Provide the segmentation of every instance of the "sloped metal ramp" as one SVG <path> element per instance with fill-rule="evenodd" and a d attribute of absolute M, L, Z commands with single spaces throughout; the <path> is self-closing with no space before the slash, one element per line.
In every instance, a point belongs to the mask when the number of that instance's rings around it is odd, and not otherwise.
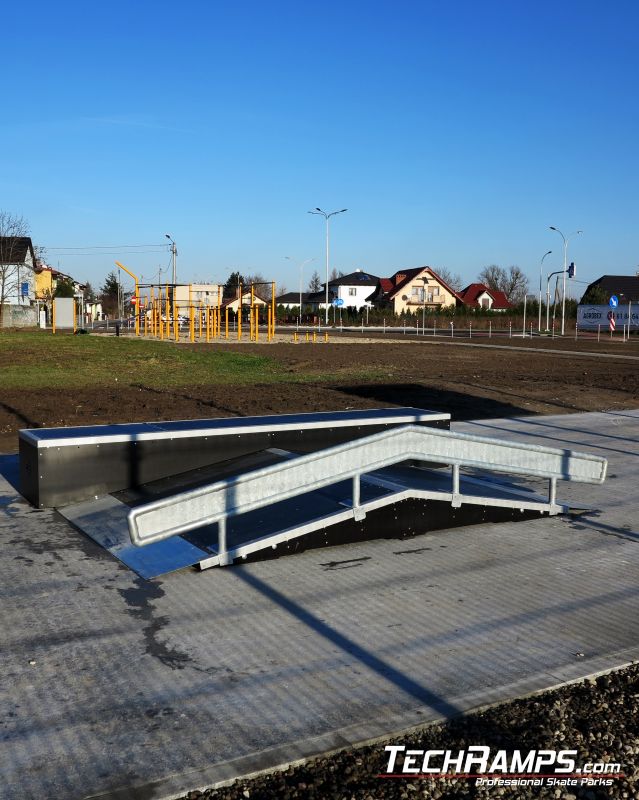
<path fill-rule="evenodd" d="M 601 457 L 565 449 L 546 448 L 410 425 L 379 433 L 302 456 L 280 452 L 281 461 L 137 506 L 126 512 L 131 543 L 140 548 L 153 547 L 176 536 L 210 554 L 197 562 L 203 567 L 226 565 L 260 553 L 268 554 L 282 545 L 333 528 L 357 525 L 362 529 L 382 525 L 387 536 L 402 536 L 405 521 L 434 506 L 445 505 L 454 524 L 485 521 L 488 510 L 498 518 L 525 514 L 556 514 L 566 509 L 555 500 L 558 479 L 596 484 L 604 482 L 608 462 Z M 548 480 L 548 494 L 545 498 L 514 484 L 459 473 L 461 469 Z M 418 533 L 433 528 L 425 522 L 422 530 L 409 529 L 408 533 Z M 434 469 L 431 465 L 446 465 L 450 470 Z"/>

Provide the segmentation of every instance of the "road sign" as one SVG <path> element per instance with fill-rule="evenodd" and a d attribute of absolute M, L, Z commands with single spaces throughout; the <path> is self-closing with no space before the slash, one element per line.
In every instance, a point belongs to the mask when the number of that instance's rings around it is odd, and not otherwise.
<path fill-rule="evenodd" d="M 333 306 L 338 307 L 340 307 L 344 305 L 344 300 L 340 298 L 337 298 L 332 301 Z"/>
<path fill-rule="evenodd" d="M 611 334 L 615 332 L 615 330 L 616 324 L 614 314 L 611 310 L 608 313 L 609 325 L 609 329 Z"/>
<path fill-rule="evenodd" d="M 616 308 L 618 305 L 618 299 L 616 295 L 612 295 L 609 300 L 609 306 L 612 308 Z"/>

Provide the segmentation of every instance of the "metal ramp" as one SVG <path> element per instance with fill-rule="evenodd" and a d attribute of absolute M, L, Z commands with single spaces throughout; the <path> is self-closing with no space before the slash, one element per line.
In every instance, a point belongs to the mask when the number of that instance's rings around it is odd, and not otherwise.
<path fill-rule="evenodd" d="M 364 412 L 343 412 L 236 420 L 212 420 L 173 424 L 170 437 L 165 430 L 156 431 L 153 447 L 137 462 L 150 479 L 127 480 L 121 471 L 111 490 L 94 497 L 95 471 L 106 468 L 95 451 L 96 430 L 88 429 L 86 446 L 77 430 L 67 437 L 54 430 L 37 432 L 37 441 L 51 444 L 28 454 L 30 462 L 43 465 L 35 495 L 72 497 L 82 490 L 81 501 L 57 505 L 61 514 L 141 576 L 149 579 L 193 564 L 203 568 L 277 556 L 308 548 L 376 538 L 403 538 L 438 529 L 485 522 L 513 521 L 567 510 L 556 499 L 557 480 L 602 483 L 606 473 L 607 460 L 590 454 L 453 433 L 447 430 L 449 417 L 417 409 L 387 409 Z M 121 432 L 106 426 L 98 432 L 100 449 L 111 446 L 120 461 L 131 441 Z M 69 476 L 48 479 L 47 465 L 51 458 L 72 465 Z M 79 490 L 75 478 L 84 463 L 99 458 Z M 190 461 L 181 449 L 184 438 L 193 442 L 197 457 Z M 172 470 L 160 444 L 178 457 Z M 174 436 L 182 424 L 185 432 L 176 451 Z M 109 446 L 109 435 L 119 440 Z M 64 441 L 69 448 L 57 450 Z"/>
<path fill-rule="evenodd" d="M 224 565 L 339 524 L 364 522 L 371 513 L 409 501 L 430 501 L 450 504 L 450 508 L 475 507 L 557 514 L 564 508 L 556 502 L 557 479 L 600 484 L 605 478 L 607 461 L 600 457 L 573 451 L 520 444 L 408 425 L 306 455 L 137 506 L 129 511 L 127 518 L 132 544 L 142 547 L 205 529 L 206 547 L 214 553 L 199 563 L 201 567 Z M 548 480 L 548 497 L 543 499 L 517 489 L 472 477 L 461 480 L 461 467 Z M 265 534 L 257 526 L 249 540 L 228 542 L 228 520 L 247 516 L 268 507 L 281 528 Z M 406 462 L 447 464 L 450 468 L 450 475 L 436 469 L 418 470 Z M 320 497 L 338 505 L 323 513 Z M 211 541 L 211 525 L 216 527 L 216 540 Z"/>

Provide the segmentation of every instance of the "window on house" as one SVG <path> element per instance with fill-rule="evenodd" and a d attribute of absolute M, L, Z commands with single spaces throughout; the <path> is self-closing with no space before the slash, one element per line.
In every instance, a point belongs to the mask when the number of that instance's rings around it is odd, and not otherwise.
<path fill-rule="evenodd" d="M 435 296 L 439 296 L 440 292 L 440 290 L 439 286 L 435 286 L 434 288 L 433 286 L 432 294 Z"/>
<path fill-rule="evenodd" d="M 352 287 L 348 289 L 349 296 L 356 296 L 356 289 L 355 287 Z"/>
<path fill-rule="evenodd" d="M 411 293 L 414 298 L 418 297 L 420 292 L 420 287 L 416 286 L 412 286 L 411 289 Z"/>

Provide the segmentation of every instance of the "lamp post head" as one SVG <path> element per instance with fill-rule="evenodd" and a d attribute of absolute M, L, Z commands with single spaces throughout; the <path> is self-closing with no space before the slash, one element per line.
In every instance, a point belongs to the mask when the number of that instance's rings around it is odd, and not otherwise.
<path fill-rule="evenodd" d="M 553 226 L 549 226 L 549 229 L 556 231 L 558 230 L 557 228 Z"/>

